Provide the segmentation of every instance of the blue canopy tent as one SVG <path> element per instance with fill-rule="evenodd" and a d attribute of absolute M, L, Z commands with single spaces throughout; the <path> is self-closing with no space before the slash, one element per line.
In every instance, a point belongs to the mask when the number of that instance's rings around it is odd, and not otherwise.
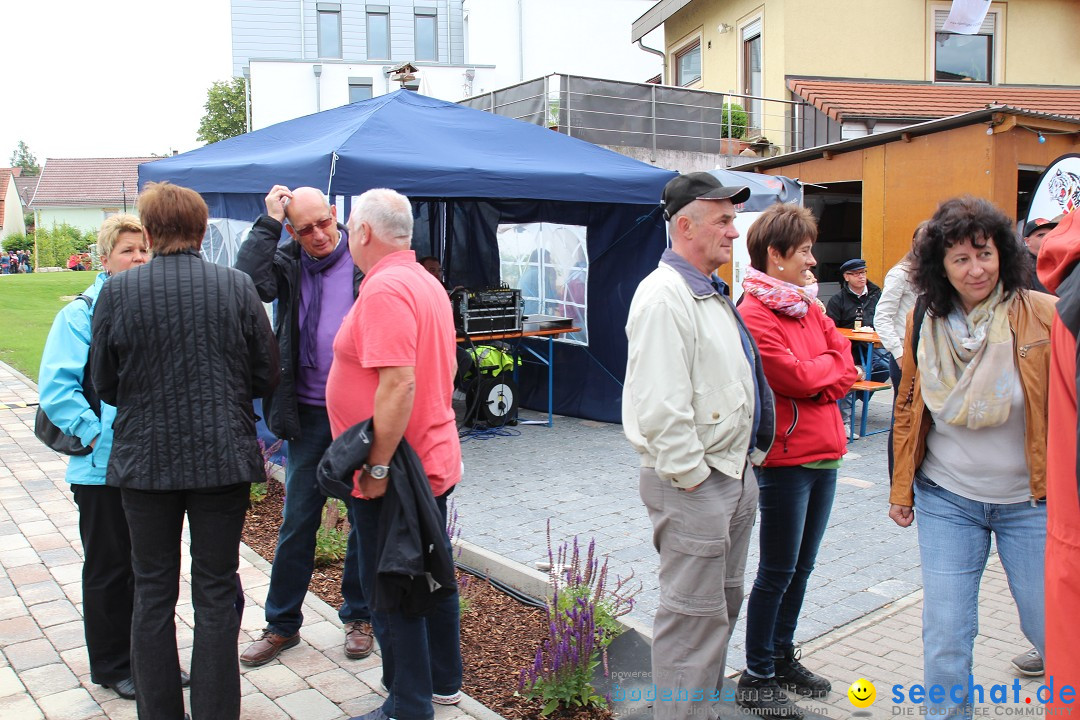
<path fill-rule="evenodd" d="M 621 384 L 627 358 L 624 326 L 630 301 L 639 281 L 653 269 L 665 245 L 665 229 L 657 206 L 662 188 L 675 174 L 541 127 L 405 91 L 303 117 L 139 167 L 140 184 L 165 180 L 197 190 L 206 199 L 213 217 L 252 222 L 263 209 L 263 198 L 273 184 L 320 187 L 339 207 L 339 217 L 347 216 L 354 197 L 371 188 L 390 187 L 410 197 L 417 220 L 413 243 L 418 255 L 439 255 L 451 282 L 473 288 L 497 285 L 501 279 L 498 226 L 546 222 L 586 227 L 588 276 L 586 298 L 589 333 L 587 346 L 557 343 L 554 406 L 557 413 L 606 421 L 620 420 Z M 526 407 L 547 407 L 546 373 L 526 366 L 521 391 Z"/>

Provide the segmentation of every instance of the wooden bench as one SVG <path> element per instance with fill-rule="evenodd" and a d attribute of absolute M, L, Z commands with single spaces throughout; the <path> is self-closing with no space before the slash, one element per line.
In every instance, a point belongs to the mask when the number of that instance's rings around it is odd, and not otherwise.
<path fill-rule="evenodd" d="M 888 382 L 880 382 L 869 380 L 859 380 L 854 383 L 850 391 L 841 401 L 848 404 L 849 410 L 849 442 L 855 438 L 855 405 L 857 399 L 861 399 L 863 403 L 860 424 L 859 436 L 863 437 L 868 434 L 866 430 L 868 413 L 868 404 L 873 393 L 883 390 L 892 389 L 892 384 Z M 876 434 L 887 430 L 877 430 L 870 434 Z"/>

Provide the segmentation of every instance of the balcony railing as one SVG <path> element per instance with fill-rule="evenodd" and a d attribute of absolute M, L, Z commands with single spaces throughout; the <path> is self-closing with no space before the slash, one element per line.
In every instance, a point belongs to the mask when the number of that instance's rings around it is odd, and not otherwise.
<path fill-rule="evenodd" d="M 595 144 L 705 153 L 735 156 L 749 148 L 759 155 L 769 155 L 798 150 L 815 144 L 822 116 L 804 101 L 775 99 L 732 93 L 720 93 L 643 83 L 634 83 L 555 74 L 507 87 L 460 101 L 464 105 L 548 127 Z"/>

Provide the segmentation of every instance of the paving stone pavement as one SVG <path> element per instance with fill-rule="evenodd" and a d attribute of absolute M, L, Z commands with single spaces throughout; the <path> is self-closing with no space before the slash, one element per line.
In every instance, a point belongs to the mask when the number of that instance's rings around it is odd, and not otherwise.
<path fill-rule="evenodd" d="M 546 521 L 552 520 L 552 540 L 556 544 L 577 535 L 584 544 L 594 537 L 598 549 L 609 557 L 609 573 L 625 577 L 632 573 L 643 586 L 630 617 L 651 627 L 659 596 L 657 553 L 652 544 L 651 525 L 638 493 L 639 460 L 622 433 L 621 426 L 558 416 L 552 427 L 528 425 L 504 428 L 505 435 L 464 439 L 465 479 L 454 494 L 463 539 L 528 566 L 547 560 Z M 889 485 L 886 455 L 887 432 L 852 441 L 839 473 L 836 497 L 797 631 L 796 642 L 807 642 L 921 588 L 916 530 L 899 528 L 887 517 Z M 878 392 L 871 403 L 868 430 L 887 428 L 890 417 L 892 393 Z M 745 604 L 729 650 L 729 667 L 741 668 L 744 663 Z M 746 593 L 752 586 L 759 556 L 756 524 L 747 561 Z M 523 410 L 525 419 L 540 418 L 539 414 Z"/>
<path fill-rule="evenodd" d="M 90 683 L 81 626 L 80 553 L 76 510 L 63 477 L 66 459 L 41 446 L 31 432 L 34 408 L 0 407 L 0 718 L 67 720 L 135 718 L 135 704 Z M 489 439 L 470 437 L 463 442 L 466 478 L 454 495 L 464 539 L 530 567 L 547 557 L 545 525 L 551 517 L 553 540 L 595 538 L 599 549 L 610 557 L 610 572 L 625 576 L 632 572 L 643 587 L 631 618 L 650 627 L 657 600 L 656 555 L 651 543 L 651 528 L 637 491 L 638 462 L 617 425 L 557 417 L 553 428 L 520 425 Z M 841 470 L 835 503 L 796 637 L 808 665 L 833 679 L 834 691 L 824 702 L 800 701 L 805 708 L 838 718 L 853 711 L 845 696 L 847 685 L 862 676 L 877 684 L 878 700 L 869 715 L 888 716 L 890 685 L 917 682 L 921 676 L 921 591 L 915 530 L 898 529 L 886 516 L 888 485 L 885 466 L 885 434 L 855 440 Z M 310 594 L 305 607 L 304 643 L 262 668 L 242 669 L 243 717 L 253 720 L 340 718 L 365 712 L 379 704 L 379 656 L 356 662 L 343 657 L 342 632 L 334 610 Z M 1000 565 L 993 556 L 985 577 L 980 601 L 981 629 L 975 652 L 977 678 L 985 684 L 1014 681 L 1009 658 L 1027 649 Z M 239 639 L 242 647 L 261 630 L 269 567 L 255 552 L 242 548 L 241 571 L 248 601 Z M 183 665 L 190 661 L 192 612 L 186 548 L 176 630 Z M 35 387 L 0 362 L 0 404 L 37 401 Z M 436 720 L 488 716 L 483 708 L 468 700 L 456 708 L 436 707 Z M 888 425 L 889 397 L 880 392 L 871 404 L 871 430 Z M 735 631 L 729 666 L 742 667 L 742 618 Z M 751 586 L 758 555 L 755 533 L 748 564 L 747 589 Z M 1032 693 L 1039 681 L 1024 681 L 1023 692 Z"/>
<path fill-rule="evenodd" d="M 64 477 L 67 459 L 43 446 L 32 434 L 35 407 L 11 408 L 11 404 L 37 402 L 36 389 L 20 375 L 0 362 L 0 720 L 135 720 L 135 704 L 91 682 L 81 619 L 81 545 L 78 529 L 78 513 Z M 343 646 L 344 636 L 336 611 L 309 593 L 304 609 L 303 642 L 260 668 L 241 668 L 242 718 L 248 720 L 337 720 L 365 713 L 382 704 L 381 663 L 378 653 L 360 661 L 345 658 Z M 239 641 L 245 647 L 264 627 L 263 605 L 269 582 L 269 564 L 245 546 L 241 549 L 240 572 L 247 600 Z M 185 539 L 176 626 L 181 667 L 189 668 L 193 637 L 194 610 L 191 603 L 190 560 Z M 492 713 L 467 697 L 460 706 L 436 706 L 435 720 L 490 718 Z"/>

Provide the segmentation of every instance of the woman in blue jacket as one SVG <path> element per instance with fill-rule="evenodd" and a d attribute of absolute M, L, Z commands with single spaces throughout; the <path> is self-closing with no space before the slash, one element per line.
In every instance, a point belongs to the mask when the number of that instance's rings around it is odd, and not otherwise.
<path fill-rule="evenodd" d="M 131 215 L 113 215 L 102 224 L 96 245 L 104 269 L 81 297 L 64 307 L 55 318 L 44 349 L 39 375 L 39 402 L 51 421 L 66 434 L 75 436 L 92 449 L 91 454 L 70 457 L 66 475 L 80 513 L 80 535 L 84 550 L 84 563 L 82 576 L 84 628 L 92 681 L 115 690 L 123 698 L 134 699 L 130 647 L 133 589 L 130 537 L 119 488 L 105 486 L 106 468 L 112 444 L 112 423 L 116 413 L 115 407 L 100 402 L 100 417 L 84 393 L 83 380 L 90 348 L 92 312 L 99 292 L 110 276 L 148 262 L 149 252 L 139 219 Z"/>

